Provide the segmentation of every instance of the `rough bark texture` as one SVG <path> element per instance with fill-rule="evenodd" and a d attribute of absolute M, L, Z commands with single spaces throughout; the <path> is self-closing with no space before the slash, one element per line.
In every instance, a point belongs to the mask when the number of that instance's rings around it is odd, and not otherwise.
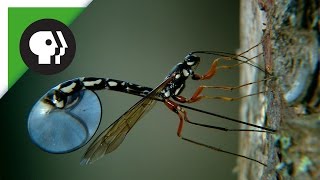
<path fill-rule="evenodd" d="M 245 99 L 242 103 L 241 108 L 242 120 L 258 125 L 271 127 L 277 130 L 276 134 L 266 133 L 241 133 L 240 140 L 240 153 L 258 160 L 268 165 L 267 167 L 241 158 L 238 159 L 238 165 L 239 179 L 320 179 L 320 113 L 319 107 L 320 101 L 319 52 L 319 0 L 314 0 L 241 0 L 241 8 L 240 23 L 241 31 L 241 48 L 242 52 L 261 42 L 260 46 L 245 54 L 246 57 L 254 57 L 263 51 L 263 56 L 254 59 L 253 61 L 266 69 L 266 72 L 262 72 L 253 67 L 243 66 L 241 70 L 241 83 L 247 83 L 270 77 L 268 81 L 242 89 L 244 95 L 265 91 L 265 93 Z"/>

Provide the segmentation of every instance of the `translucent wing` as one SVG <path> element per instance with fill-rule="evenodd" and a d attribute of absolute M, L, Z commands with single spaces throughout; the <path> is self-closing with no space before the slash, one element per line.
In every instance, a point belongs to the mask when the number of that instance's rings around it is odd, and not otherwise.
<path fill-rule="evenodd" d="M 152 108 L 156 101 L 152 98 L 157 96 L 162 90 L 172 79 L 172 77 L 162 82 L 159 86 L 152 90 L 149 94 L 134 105 L 118 119 L 99 135 L 99 136 L 90 146 L 87 150 L 82 159 L 81 162 L 82 165 L 86 164 L 90 164 L 95 161 L 101 158 L 106 154 L 111 152 L 117 148 L 122 142 L 127 134 L 139 119 L 147 112 Z"/>

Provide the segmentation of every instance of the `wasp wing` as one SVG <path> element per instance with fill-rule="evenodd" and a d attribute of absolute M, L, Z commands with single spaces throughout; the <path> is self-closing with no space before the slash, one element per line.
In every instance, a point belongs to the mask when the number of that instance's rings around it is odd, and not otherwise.
<path fill-rule="evenodd" d="M 99 135 L 87 150 L 82 159 L 80 164 L 84 165 L 85 164 L 90 164 L 116 149 L 123 141 L 127 134 L 139 119 L 147 112 L 152 108 L 156 101 L 154 97 L 157 97 L 163 89 L 172 79 L 172 76 L 164 81 L 158 86 L 154 89 L 146 96 L 139 101 L 134 105 L 127 111 L 118 119 Z"/>

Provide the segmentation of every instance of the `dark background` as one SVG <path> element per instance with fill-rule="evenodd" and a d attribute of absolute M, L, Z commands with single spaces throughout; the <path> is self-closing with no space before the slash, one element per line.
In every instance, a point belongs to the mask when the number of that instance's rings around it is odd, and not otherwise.
<path fill-rule="evenodd" d="M 0 179 L 131 179 L 236 179 L 236 174 L 232 173 L 236 163 L 235 157 L 206 149 L 180 140 L 176 135 L 178 117 L 167 109 L 163 104 L 159 103 L 136 125 L 118 149 L 90 166 L 80 166 L 79 162 L 88 145 L 70 154 L 56 155 L 43 152 L 32 143 L 28 136 L 26 124 L 29 112 L 35 102 L 47 91 L 54 86 L 66 80 L 81 76 L 108 77 L 127 81 L 147 86 L 154 87 L 160 83 L 174 65 L 183 60 L 187 53 L 196 50 L 215 50 L 231 52 L 235 52 L 238 46 L 239 22 L 239 5 L 237 1 L 217 1 L 209 0 L 187 1 L 183 0 L 145 1 L 141 0 L 133 1 L 126 0 L 109 1 L 95 0 L 89 6 L 74 22 L 70 27 L 76 37 L 77 49 L 75 58 L 70 67 L 57 75 L 45 76 L 29 71 L 20 79 L 0 101 L 1 117 L 1 171 Z M 141 98 L 114 92 L 102 91 L 98 93 L 103 105 L 103 117 L 99 133 Z M 184 135 L 208 144 L 217 146 L 233 152 L 237 152 L 237 133 L 218 132 L 214 130 L 188 126 L 184 128 Z M 184 95 L 191 96 L 193 91 L 201 84 L 214 85 L 238 85 L 238 69 L 218 73 L 212 80 L 203 82 L 193 82 L 189 80 Z M 219 101 L 206 100 L 193 105 L 199 108 L 237 118 L 238 106 L 237 102 L 228 103 Z M 188 111 L 191 119 L 195 121 L 221 126 L 234 127 L 238 126 L 217 118 Z M 210 67 L 211 59 L 204 58 L 198 70 L 203 74 Z M 220 91 L 207 90 L 203 93 L 223 95 Z M 237 92 L 230 96 L 237 96 Z"/>

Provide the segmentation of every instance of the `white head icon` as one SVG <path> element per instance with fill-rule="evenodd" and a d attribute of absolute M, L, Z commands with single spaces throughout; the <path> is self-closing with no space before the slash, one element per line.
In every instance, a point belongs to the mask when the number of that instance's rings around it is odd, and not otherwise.
<path fill-rule="evenodd" d="M 34 54 L 38 55 L 38 64 L 51 64 L 51 56 L 55 55 L 56 49 L 57 47 L 58 49 L 58 45 L 51 31 L 38 31 L 32 35 L 29 41 L 29 45 L 30 49 Z M 68 47 L 64 38 L 61 31 L 57 31 L 57 34 L 62 46 L 59 50 L 59 54 L 55 56 L 55 64 L 60 64 L 60 56 L 63 56 L 65 53 L 65 48 L 69 48 Z"/>

